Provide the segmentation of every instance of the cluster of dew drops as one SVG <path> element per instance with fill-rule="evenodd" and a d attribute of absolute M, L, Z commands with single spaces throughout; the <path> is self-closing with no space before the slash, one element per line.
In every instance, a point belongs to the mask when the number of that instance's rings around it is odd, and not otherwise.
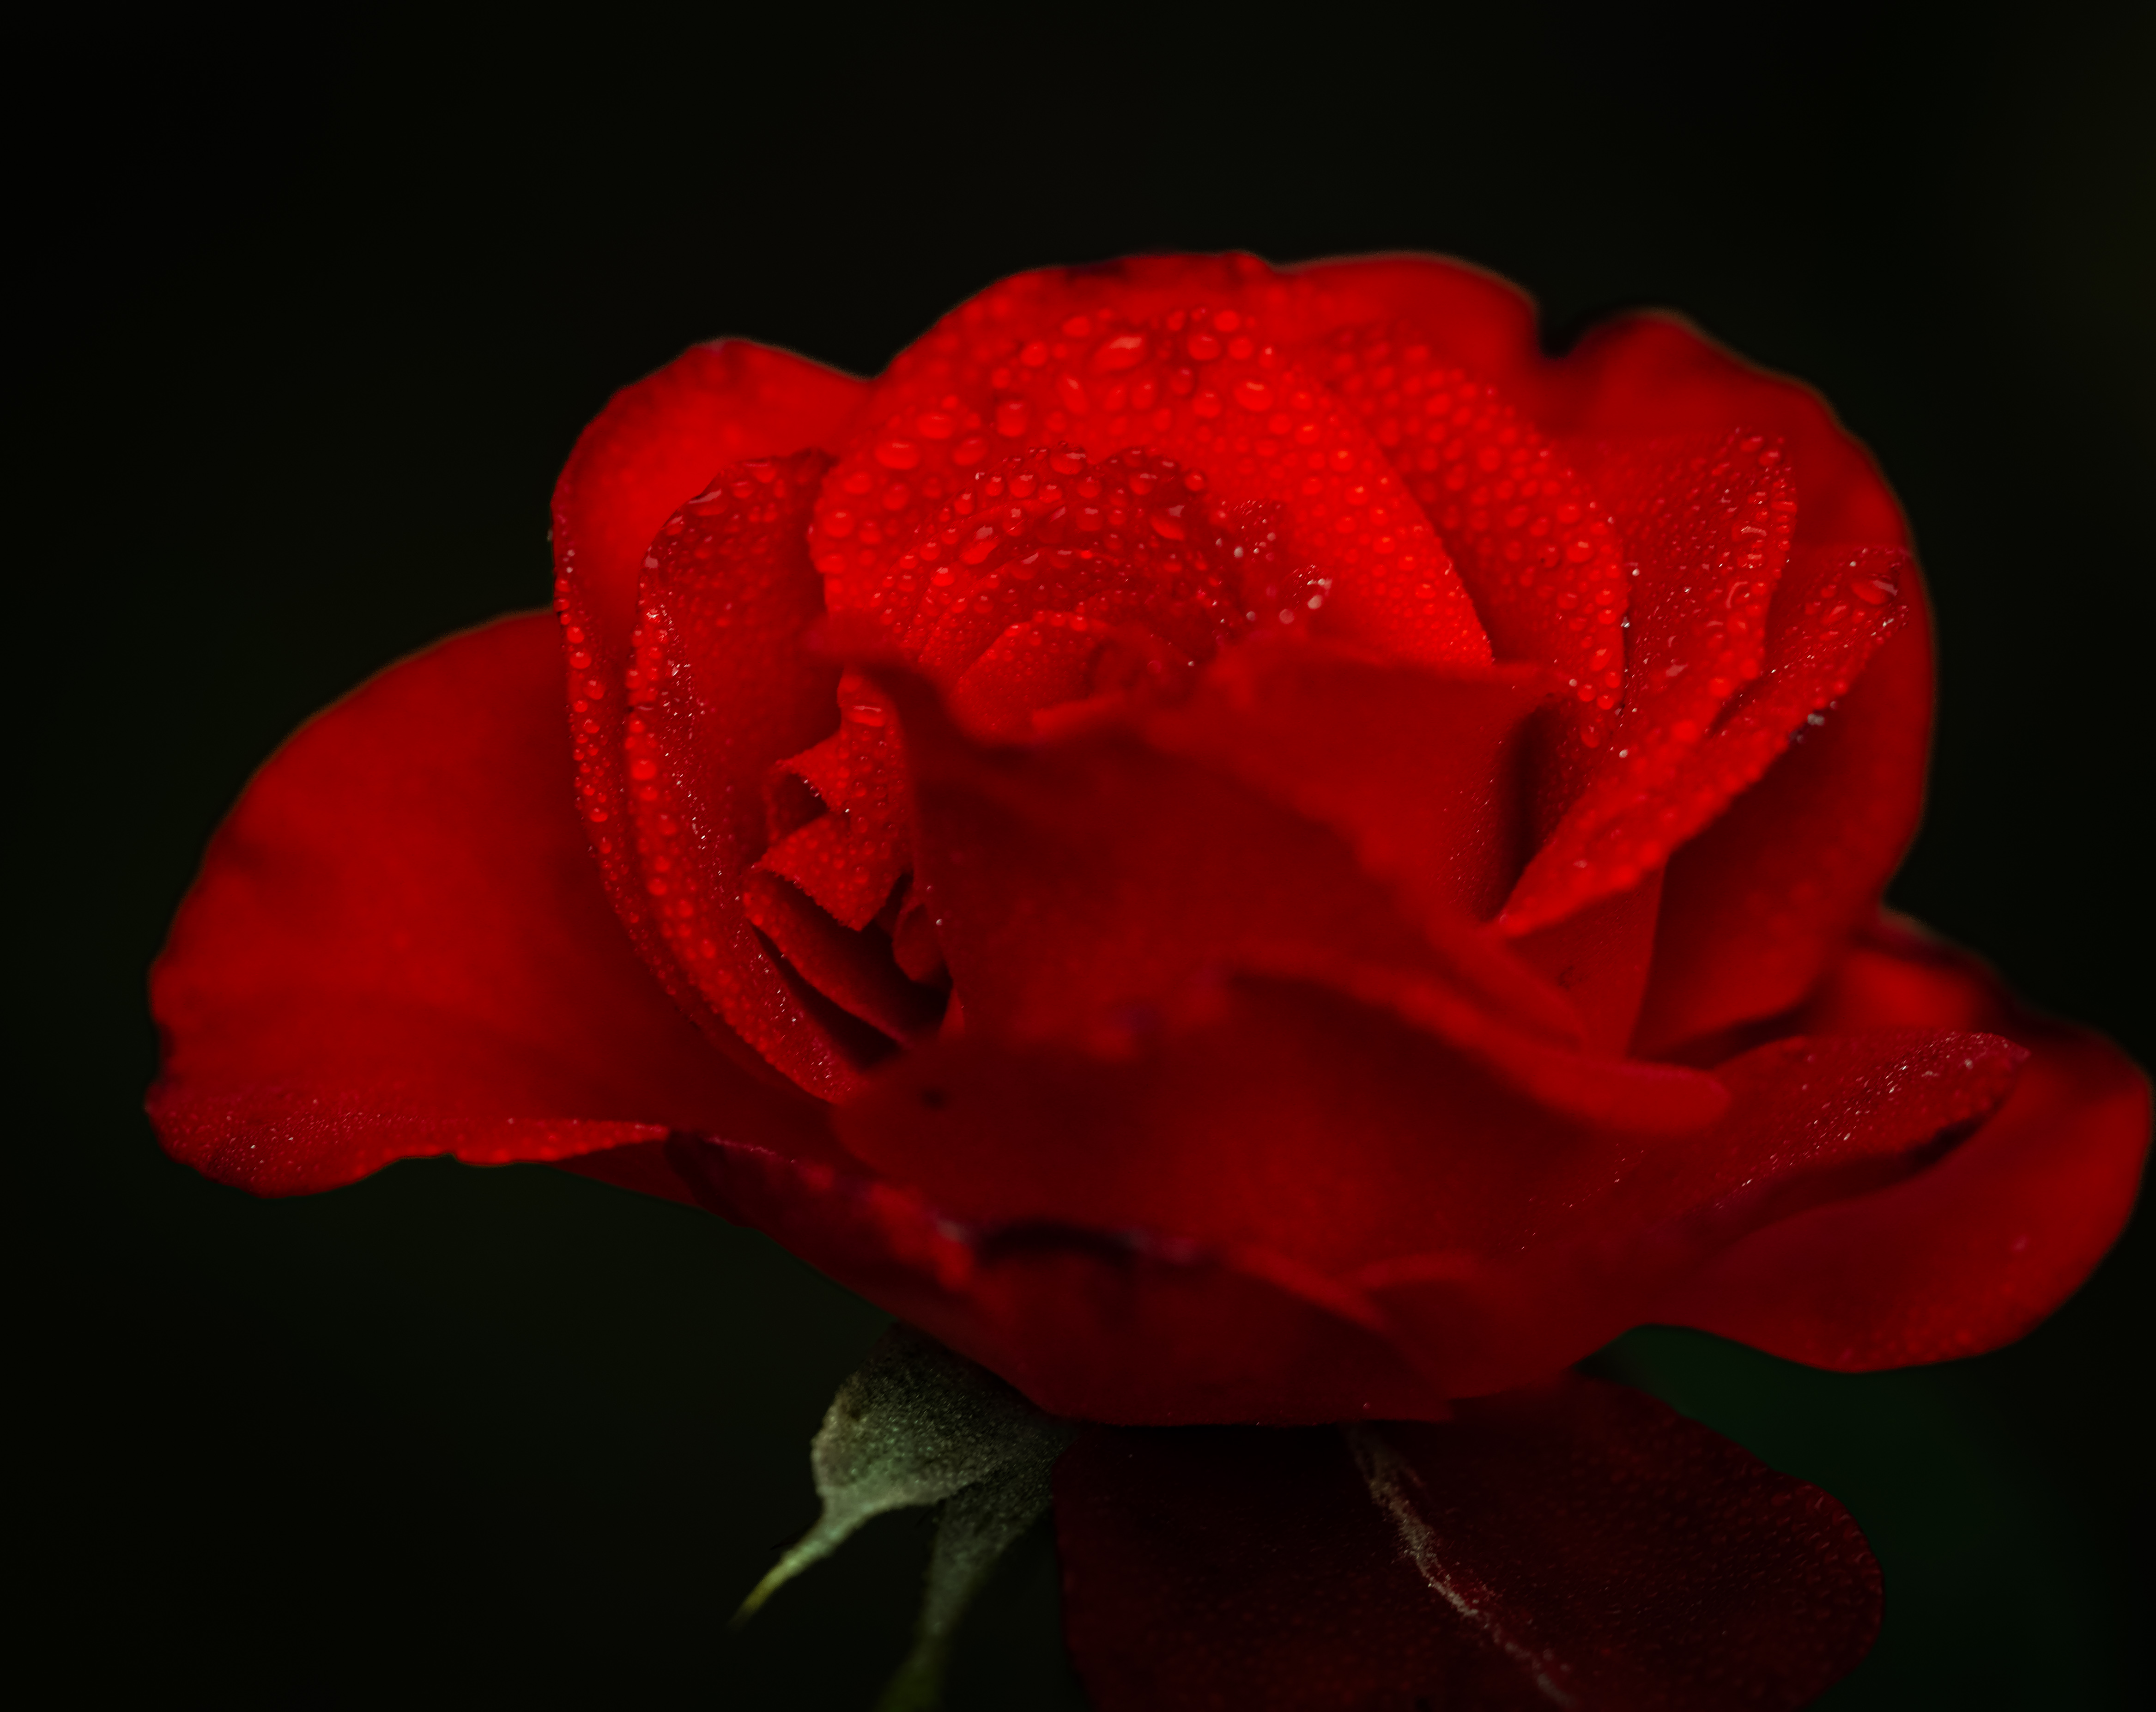
<path fill-rule="evenodd" d="M 969 664 L 1011 625 L 1041 622 L 1100 629 L 1137 623 L 1173 647 L 1189 667 L 1260 627 L 1295 628 L 1322 608 L 1331 581 L 1285 548 L 1279 507 L 1255 501 L 1229 505 L 1213 496 L 1202 472 L 1135 449 L 1096 461 L 1068 445 L 1020 454 L 973 472 L 891 561 L 865 604 L 900 639 L 901 652 L 945 679 Z"/>

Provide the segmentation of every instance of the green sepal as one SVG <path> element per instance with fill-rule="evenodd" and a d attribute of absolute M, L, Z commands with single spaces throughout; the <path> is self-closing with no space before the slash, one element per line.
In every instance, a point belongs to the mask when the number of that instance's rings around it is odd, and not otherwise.
<path fill-rule="evenodd" d="M 963 1613 L 1002 1555 L 1050 1507 L 1052 1466 L 1076 1432 L 1072 1424 L 1043 1413 L 1002 1380 L 904 1324 L 895 1324 L 839 1390 L 811 1446 L 811 1469 L 823 1509 L 817 1521 L 752 1590 L 732 1621 L 742 1623 L 785 1582 L 829 1555 L 868 1520 L 894 1509 L 942 1504 L 913 1648 L 878 1701 L 878 1712 L 924 1712 L 938 1703 L 952 1637 Z"/>

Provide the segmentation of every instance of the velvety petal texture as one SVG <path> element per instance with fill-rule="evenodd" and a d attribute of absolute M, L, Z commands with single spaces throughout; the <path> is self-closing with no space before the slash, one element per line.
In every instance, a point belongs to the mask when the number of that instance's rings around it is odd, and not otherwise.
<path fill-rule="evenodd" d="M 559 705 L 559 626 L 541 614 L 510 619 L 451 639 L 384 672 L 300 729 L 258 773 L 212 845 L 151 978 L 165 1061 L 150 1107 L 167 1149 L 212 1176 L 265 1195 L 309 1192 L 348 1182 L 403 1156 L 448 1153 L 479 1164 L 562 1158 L 662 1139 L 676 1128 L 774 1138 L 820 1122 L 816 1103 L 716 1053 L 654 981 L 619 928 L 585 842 Z"/>
<path fill-rule="evenodd" d="M 1056 1521 L 1064 1565 L 1066 1632 L 1081 1676 L 1101 1712 L 1161 1712 L 1200 1706 L 1351 1712 L 1421 1707 L 1722 1709 L 1803 1705 L 1862 1659 L 1881 1620 L 1880 1571 L 1850 1516 L 1827 1494 L 1767 1468 L 1727 1441 L 1634 1391 L 1574 1378 L 1462 1406 L 1445 1422 L 1265 1432 L 1220 1429 L 1145 1432 L 1094 1429 L 1067 1452 L 1056 1470 Z"/>

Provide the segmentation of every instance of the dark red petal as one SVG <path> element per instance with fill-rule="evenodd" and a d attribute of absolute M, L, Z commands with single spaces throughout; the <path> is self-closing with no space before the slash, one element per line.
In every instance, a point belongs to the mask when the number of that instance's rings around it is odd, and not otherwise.
<path fill-rule="evenodd" d="M 1389 1257 L 1441 1248 L 1495 1254 L 1532 1240 L 1566 1201 L 1604 1194 L 1607 1178 L 1676 1143 L 1614 1133 L 1603 1135 L 1509 1087 L 1474 1062 L 1381 1013 L 1312 985 L 1240 981 L 1175 1018 L 1132 1019 L 1129 1037 L 1094 1052 L 1063 1046 L 1014 1046 L 968 1031 L 921 1047 L 880 1070 L 868 1091 L 839 1109 L 834 1122 L 848 1148 L 886 1175 L 916 1185 L 957 1216 L 992 1224 L 1060 1219 L 1099 1229 L 1144 1228 L 1211 1246 L 1248 1244 L 1281 1252 L 1335 1277 Z M 1673 1087 L 1655 1067 L 1598 1066 L 1612 1086 L 1632 1085 L 1634 1128 L 1681 1129 L 1691 1113 L 1654 1107 Z"/>
<path fill-rule="evenodd" d="M 1907 617 L 1839 701 L 1819 702 L 1796 742 L 1705 831 L 1679 851 L 1668 868 L 1651 978 L 1635 1049 L 1655 1054 L 1738 1023 L 1776 1015 L 1802 1000 L 1858 925 L 1870 917 L 1914 835 L 1922 810 L 1934 697 L 1931 637 L 1922 584 L 1913 561 L 1896 567 Z M 1766 724 L 1769 733 L 1793 709 L 1785 703 Z M 1834 549 L 1799 557 L 1832 564 Z"/>
<path fill-rule="evenodd" d="M 399 1157 L 447 1152 L 475 1162 L 555 1159 L 657 1138 L 681 1127 L 758 1136 L 788 1134 L 814 1103 L 752 1078 L 710 1047 L 639 963 L 608 903 L 573 806 L 568 742 L 561 729 L 556 625 L 535 614 L 464 634 L 385 672 L 306 725 L 260 769 L 215 840 L 151 976 L 152 1004 L 164 1040 L 164 1069 L 149 1103 L 167 1148 L 208 1175 L 264 1194 L 304 1193 L 350 1181 Z"/>
<path fill-rule="evenodd" d="M 1502 923 L 1513 933 L 1546 927 L 1600 897 L 1629 890 L 1665 862 L 1678 841 L 1696 832 L 1702 799 L 1722 804 L 1694 782 L 1697 754 L 1732 697 L 1766 667 L 1769 604 L 1781 575 L 1796 507 L 1779 448 L 1742 429 L 1712 440 L 1583 446 L 1595 489 L 1614 508 L 1635 573 L 1626 660 L 1626 699 L 1584 789 L 1548 836 L 1506 906 Z"/>
<path fill-rule="evenodd" d="M 1899 506 L 1868 452 L 1844 427 L 1820 394 L 1802 383 L 1753 366 L 1672 315 L 1654 312 L 1622 316 L 1592 329 L 1563 361 L 1536 365 L 1507 387 L 1546 434 L 1583 437 L 1717 434 L 1748 426 L 1779 441 L 1787 454 L 1800 506 L 1794 539 L 1799 544 L 1868 542 L 1906 548 L 1911 544 Z"/>
<path fill-rule="evenodd" d="M 1147 740 L 1163 749 L 1203 761 L 1346 837 L 1364 870 L 1396 887 L 1414 913 L 1491 916 L 1525 860 L 1520 764 L 1522 722 L 1549 691 L 1543 674 L 1518 667 L 1440 674 L 1306 640 L 1255 639 L 1219 656 L 1186 702 L 1152 713 L 1143 722 Z"/>
<path fill-rule="evenodd" d="M 1589 1049 L 1611 1054 L 1622 1053 L 1633 1036 L 1648 985 L 1664 892 L 1663 876 L 1657 872 L 1625 892 L 1603 898 L 1551 925 L 1520 937 L 1514 943 L 1514 951 L 1532 966 L 1545 973 L 1571 1000 L 1582 1021 Z"/>
<path fill-rule="evenodd" d="M 831 1144 L 765 1146 L 681 1138 L 669 1144 L 670 1157 L 706 1206 L 726 1219 L 761 1229 L 829 1277 L 1000 1374 L 1052 1414 L 1140 1425 L 1228 1420 L 1301 1423 L 1369 1417 L 1404 1419 L 1442 1415 L 1447 1406 L 1384 1339 L 1367 1302 L 1283 1257 L 1255 1250 L 1222 1252 L 1059 1221 L 998 1226 L 968 1225 L 912 1191 L 880 1180 Z"/>
<path fill-rule="evenodd" d="M 2150 1131 L 2150 1084 L 2138 1068 L 2100 1036 L 2023 1010 L 1975 959 L 1890 922 L 1865 935 L 1832 971 L 1804 1015 L 1804 1025 L 1838 1029 L 1916 1026 L 1994 1031 L 2030 1051 L 2015 1094 L 1979 1132 L 1941 1164 L 1909 1180 L 1754 1233 L 1670 1297 L 1656 1317 L 1707 1329 L 1794 1360 L 1843 1370 L 1870 1370 L 1973 1355 L 2015 1339 L 2057 1308 L 2083 1281 L 2123 1229 L 2137 1195 Z"/>
<path fill-rule="evenodd" d="M 823 723 L 839 722 L 836 733 L 778 763 L 782 773 L 807 785 L 816 805 L 798 825 L 773 825 L 774 841 L 758 866 L 789 882 L 845 928 L 860 929 L 877 918 L 911 863 L 904 758 L 893 731 L 885 723 L 891 716 L 887 704 L 872 686 L 841 682 L 839 708 L 826 708 Z M 783 788 L 773 779 L 773 796 Z M 793 820 L 793 805 L 783 817 Z"/>
<path fill-rule="evenodd" d="M 2013 1085 L 2020 1051 L 1999 1037 L 1933 1029 L 1784 1038 L 1717 1067 L 1733 1098 L 1725 1118 L 1706 1133 L 1645 1147 L 1587 1149 L 1565 1160 L 1542 1186 L 1552 1208 L 1516 1251 L 1438 1249 L 1366 1267 L 1351 1278 L 1380 1303 L 1422 1369 L 1459 1395 L 1495 1390 L 1584 1355 L 1627 1328 L 1654 1318 L 1671 1286 L 1749 1231 L 1921 1170 L 1997 1107 Z"/>
<path fill-rule="evenodd" d="M 924 1046 L 888 1065 L 834 1118 L 845 1145 L 886 1177 L 913 1185 L 952 1215 L 981 1224 L 1065 1221 L 1100 1230 L 1138 1229 L 1216 1250 L 1251 1247 L 1285 1255 L 1379 1302 L 1403 1350 L 1446 1395 L 1502 1389 L 1583 1356 L 1646 1315 L 1676 1279 L 1758 1225 L 1909 1173 L 1996 1104 L 2011 1082 L 2016 1051 L 1992 1037 L 1903 1031 L 1778 1041 L 1727 1065 L 1717 1074 L 1734 1098 L 1725 1116 L 1676 1109 L 1690 1086 L 1656 1084 L 1648 1066 L 1593 1064 L 1611 1104 L 1601 1123 L 1570 1113 L 1394 1020 L 1313 986 L 1240 981 L 1189 1014 L 1145 1025 L 1098 1050 L 1006 1045 L 970 1033 Z"/>
<path fill-rule="evenodd" d="M 1179 1712 L 1195 1705 L 1322 1712 L 1409 1707 L 1651 1709 L 1669 1712 L 1802 1705 L 1858 1663 L 1877 1633 L 1881 1600 L 1878 1565 L 1842 1506 L 1644 1394 L 1573 1376 L 1550 1385 L 1466 1405 L 1444 1423 L 1307 1431 L 1088 1432 L 1060 1459 L 1055 1479 L 1066 1637 L 1081 1678 L 1101 1712 Z"/>
<path fill-rule="evenodd" d="M 970 1026 L 1015 1036 L 1085 1035 L 1117 1007 L 1173 1004 L 1188 983 L 1208 984 L 1224 967 L 1383 985 L 1396 1003 L 1459 1013 L 1456 1026 L 1484 1043 L 1502 1032 L 1563 1042 L 1578 1022 L 1564 1000 L 1461 911 L 1402 913 L 1389 890 L 1363 869 L 1349 839 L 1260 794 L 1230 776 L 1112 728 L 1020 748 L 985 748 L 960 733 L 920 680 L 900 674 L 884 680 L 900 707 L 915 794 L 916 874 Z"/>
<path fill-rule="evenodd" d="M 835 722 L 836 666 L 809 657 L 802 635 L 820 614 L 820 584 L 808 563 L 803 537 L 809 505 L 829 458 L 811 451 L 728 466 L 658 531 L 644 565 L 634 664 L 624 676 L 629 704 L 624 740 L 636 835 L 635 866 L 645 906 L 676 966 L 733 1032 L 810 1092 L 829 1098 L 854 1086 L 858 1067 L 850 1046 L 791 985 L 762 946 L 743 907 L 742 886 L 766 845 L 765 779 L 780 761 L 816 743 Z"/>
<path fill-rule="evenodd" d="M 742 900 L 747 918 L 813 988 L 853 1015 L 896 1041 L 906 1041 L 935 1026 L 944 1008 L 942 995 L 910 980 L 898 964 L 891 935 L 874 923 L 856 929 L 839 921 L 790 881 L 761 868 L 752 870 L 742 884 Z"/>
<path fill-rule="evenodd" d="M 654 535 L 687 497 L 702 491 L 722 464 L 837 444 L 867 389 L 865 383 L 784 352 L 737 339 L 695 347 L 653 375 L 619 392 L 578 439 L 557 484 L 552 512 L 557 610 L 562 614 L 578 797 L 612 898 L 636 944 L 671 993 L 723 1045 L 727 1033 L 667 949 L 636 871 L 623 753 L 623 678 L 629 664 L 637 584 Z"/>

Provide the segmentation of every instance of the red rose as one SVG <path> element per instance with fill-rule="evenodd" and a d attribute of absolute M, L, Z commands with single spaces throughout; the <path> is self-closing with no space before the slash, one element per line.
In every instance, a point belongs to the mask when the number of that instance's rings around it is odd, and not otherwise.
<path fill-rule="evenodd" d="M 1249 258 L 1173 258 L 1014 278 L 957 310 L 869 384 L 740 341 L 701 347 L 618 396 L 579 440 L 555 496 L 558 620 L 507 619 L 398 666 L 319 718 L 265 766 L 215 842 L 152 982 L 167 1050 L 151 1107 L 168 1149 L 213 1176 L 269 1194 L 330 1188 L 407 1154 L 558 1161 L 747 1221 L 1064 1414 L 1122 1424 L 1446 1418 L 1450 1401 L 1532 1384 L 1643 1321 L 1695 1325 L 1814 1365 L 1856 1370 L 1964 1355 L 2015 1338 L 2064 1299 L 2117 1236 L 2133 1199 L 2149 1124 L 2146 1082 L 2102 1039 L 2018 1009 L 1985 969 L 1878 907 L 1919 815 L 1933 688 L 1925 594 L 1892 495 L 1820 399 L 1656 316 L 1614 321 L 1551 362 L 1520 293 L 1460 265 L 1401 258 L 1272 270 Z M 558 733 L 564 643 L 575 793 Z"/>

